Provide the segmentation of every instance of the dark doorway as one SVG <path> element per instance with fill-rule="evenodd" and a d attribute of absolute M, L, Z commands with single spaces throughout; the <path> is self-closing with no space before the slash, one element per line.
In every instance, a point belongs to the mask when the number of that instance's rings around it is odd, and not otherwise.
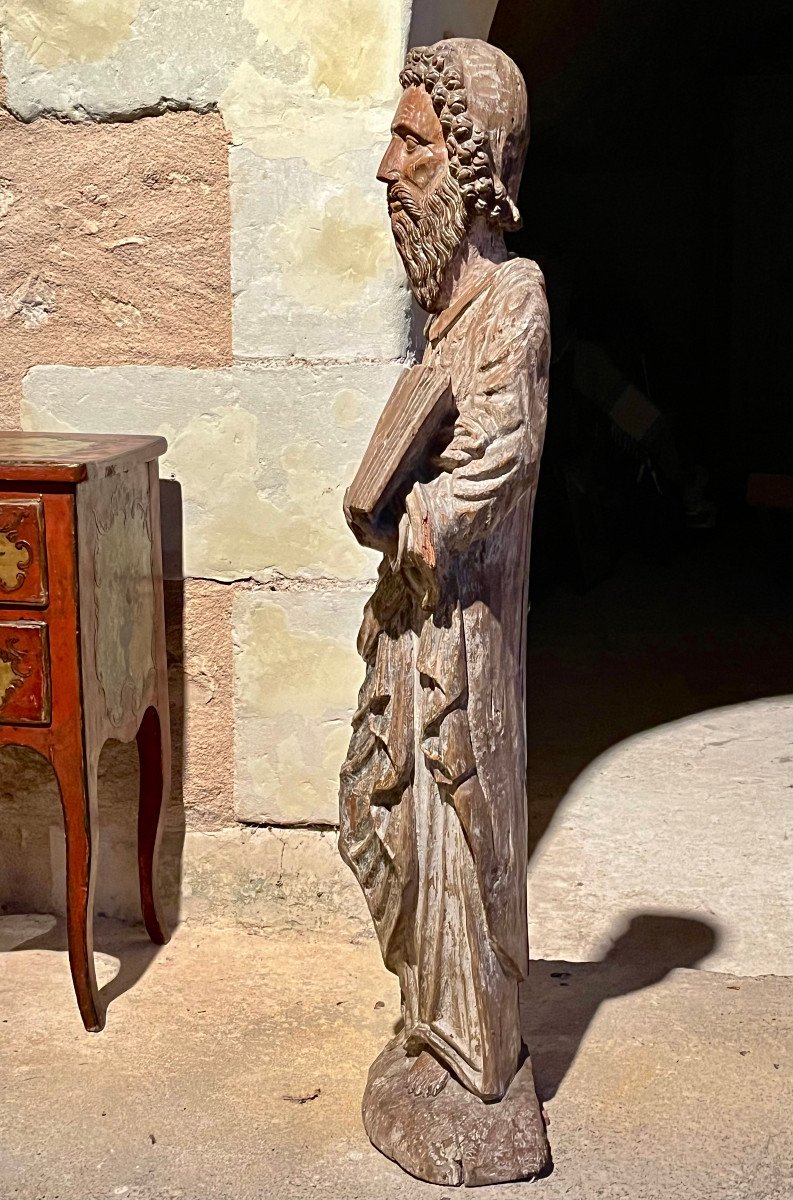
<path fill-rule="evenodd" d="M 793 325 L 793 159 L 789 147 L 793 118 L 793 10 L 787 0 L 685 4 L 680 0 L 536 0 L 500 0 L 489 38 L 518 62 L 529 86 L 533 134 L 519 203 L 525 224 L 510 248 L 539 261 L 547 279 L 554 344 L 548 433 L 538 498 L 534 545 L 529 673 L 530 789 L 533 845 L 539 840 L 572 779 L 603 750 L 642 729 L 723 704 L 793 692 L 793 635 L 789 616 L 793 531 L 793 358 L 788 347 Z"/>

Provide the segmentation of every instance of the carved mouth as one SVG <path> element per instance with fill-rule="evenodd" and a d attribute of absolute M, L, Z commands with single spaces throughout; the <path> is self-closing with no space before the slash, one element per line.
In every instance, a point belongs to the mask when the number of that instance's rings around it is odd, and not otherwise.
<path fill-rule="evenodd" d="M 407 189 L 396 183 L 387 195 L 389 211 L 392 216 L 398 213 L 406 212 L 413 220 L 417 220 L 421 214 L 421 208 L 420 204 Z"/>

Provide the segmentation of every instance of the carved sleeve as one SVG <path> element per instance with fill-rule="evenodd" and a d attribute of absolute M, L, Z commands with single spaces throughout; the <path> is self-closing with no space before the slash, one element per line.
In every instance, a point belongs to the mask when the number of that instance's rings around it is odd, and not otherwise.
<path fill-rule="evenodd" d="M 534 285 L 531 295 L 518 285 L 499 300 L 481 350 L 472 393 L 460 401 L 453 439 L 439 461 L 443 473 L 426 484 L 417 483 L 407 499 L 400 539 L 402 559 L 435 570 L 445 556 L 458 552 L 491 533 L 535 480 L 542 446 L 547 400 L 549 350 L 548 317 L 543 292 Z"/>

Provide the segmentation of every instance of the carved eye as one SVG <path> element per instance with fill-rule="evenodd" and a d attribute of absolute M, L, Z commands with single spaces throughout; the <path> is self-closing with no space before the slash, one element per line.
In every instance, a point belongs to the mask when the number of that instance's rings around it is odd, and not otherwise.
<path fill-rule="evenodd" d="M 412 135 L 408 134 L 405 138 L 405 144 L 409 153 L 413 153 L 418 148 L 420 144 L 416 138 Z"/>

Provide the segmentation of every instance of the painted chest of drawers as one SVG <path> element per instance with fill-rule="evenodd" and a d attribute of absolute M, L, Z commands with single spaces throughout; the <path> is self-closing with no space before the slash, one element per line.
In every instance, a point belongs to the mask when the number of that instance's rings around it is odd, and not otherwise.
<path fill-rule="evenodd" d="M 149 936 L 157 943 L 168 940 L 156 890 L 156 859 L 170 776 L 170 748 L 161 553 L 158 459 L 167 447 L 163 439 L 144 436 L 0 433 L 0 745 L 25 745 L 45 756 L 54 769 L 61 797 L 66 844 L 67 918 L 70 965 L 81 1016 L 87 1030 L 100 1030 L 105 1020 L 97 989 L 92 949 L 93 891 L 96 864 L 97 774 L 100 754 L 106 739 L 137 740 L 140 764 L 138 852 L 142 913 Z"/>

